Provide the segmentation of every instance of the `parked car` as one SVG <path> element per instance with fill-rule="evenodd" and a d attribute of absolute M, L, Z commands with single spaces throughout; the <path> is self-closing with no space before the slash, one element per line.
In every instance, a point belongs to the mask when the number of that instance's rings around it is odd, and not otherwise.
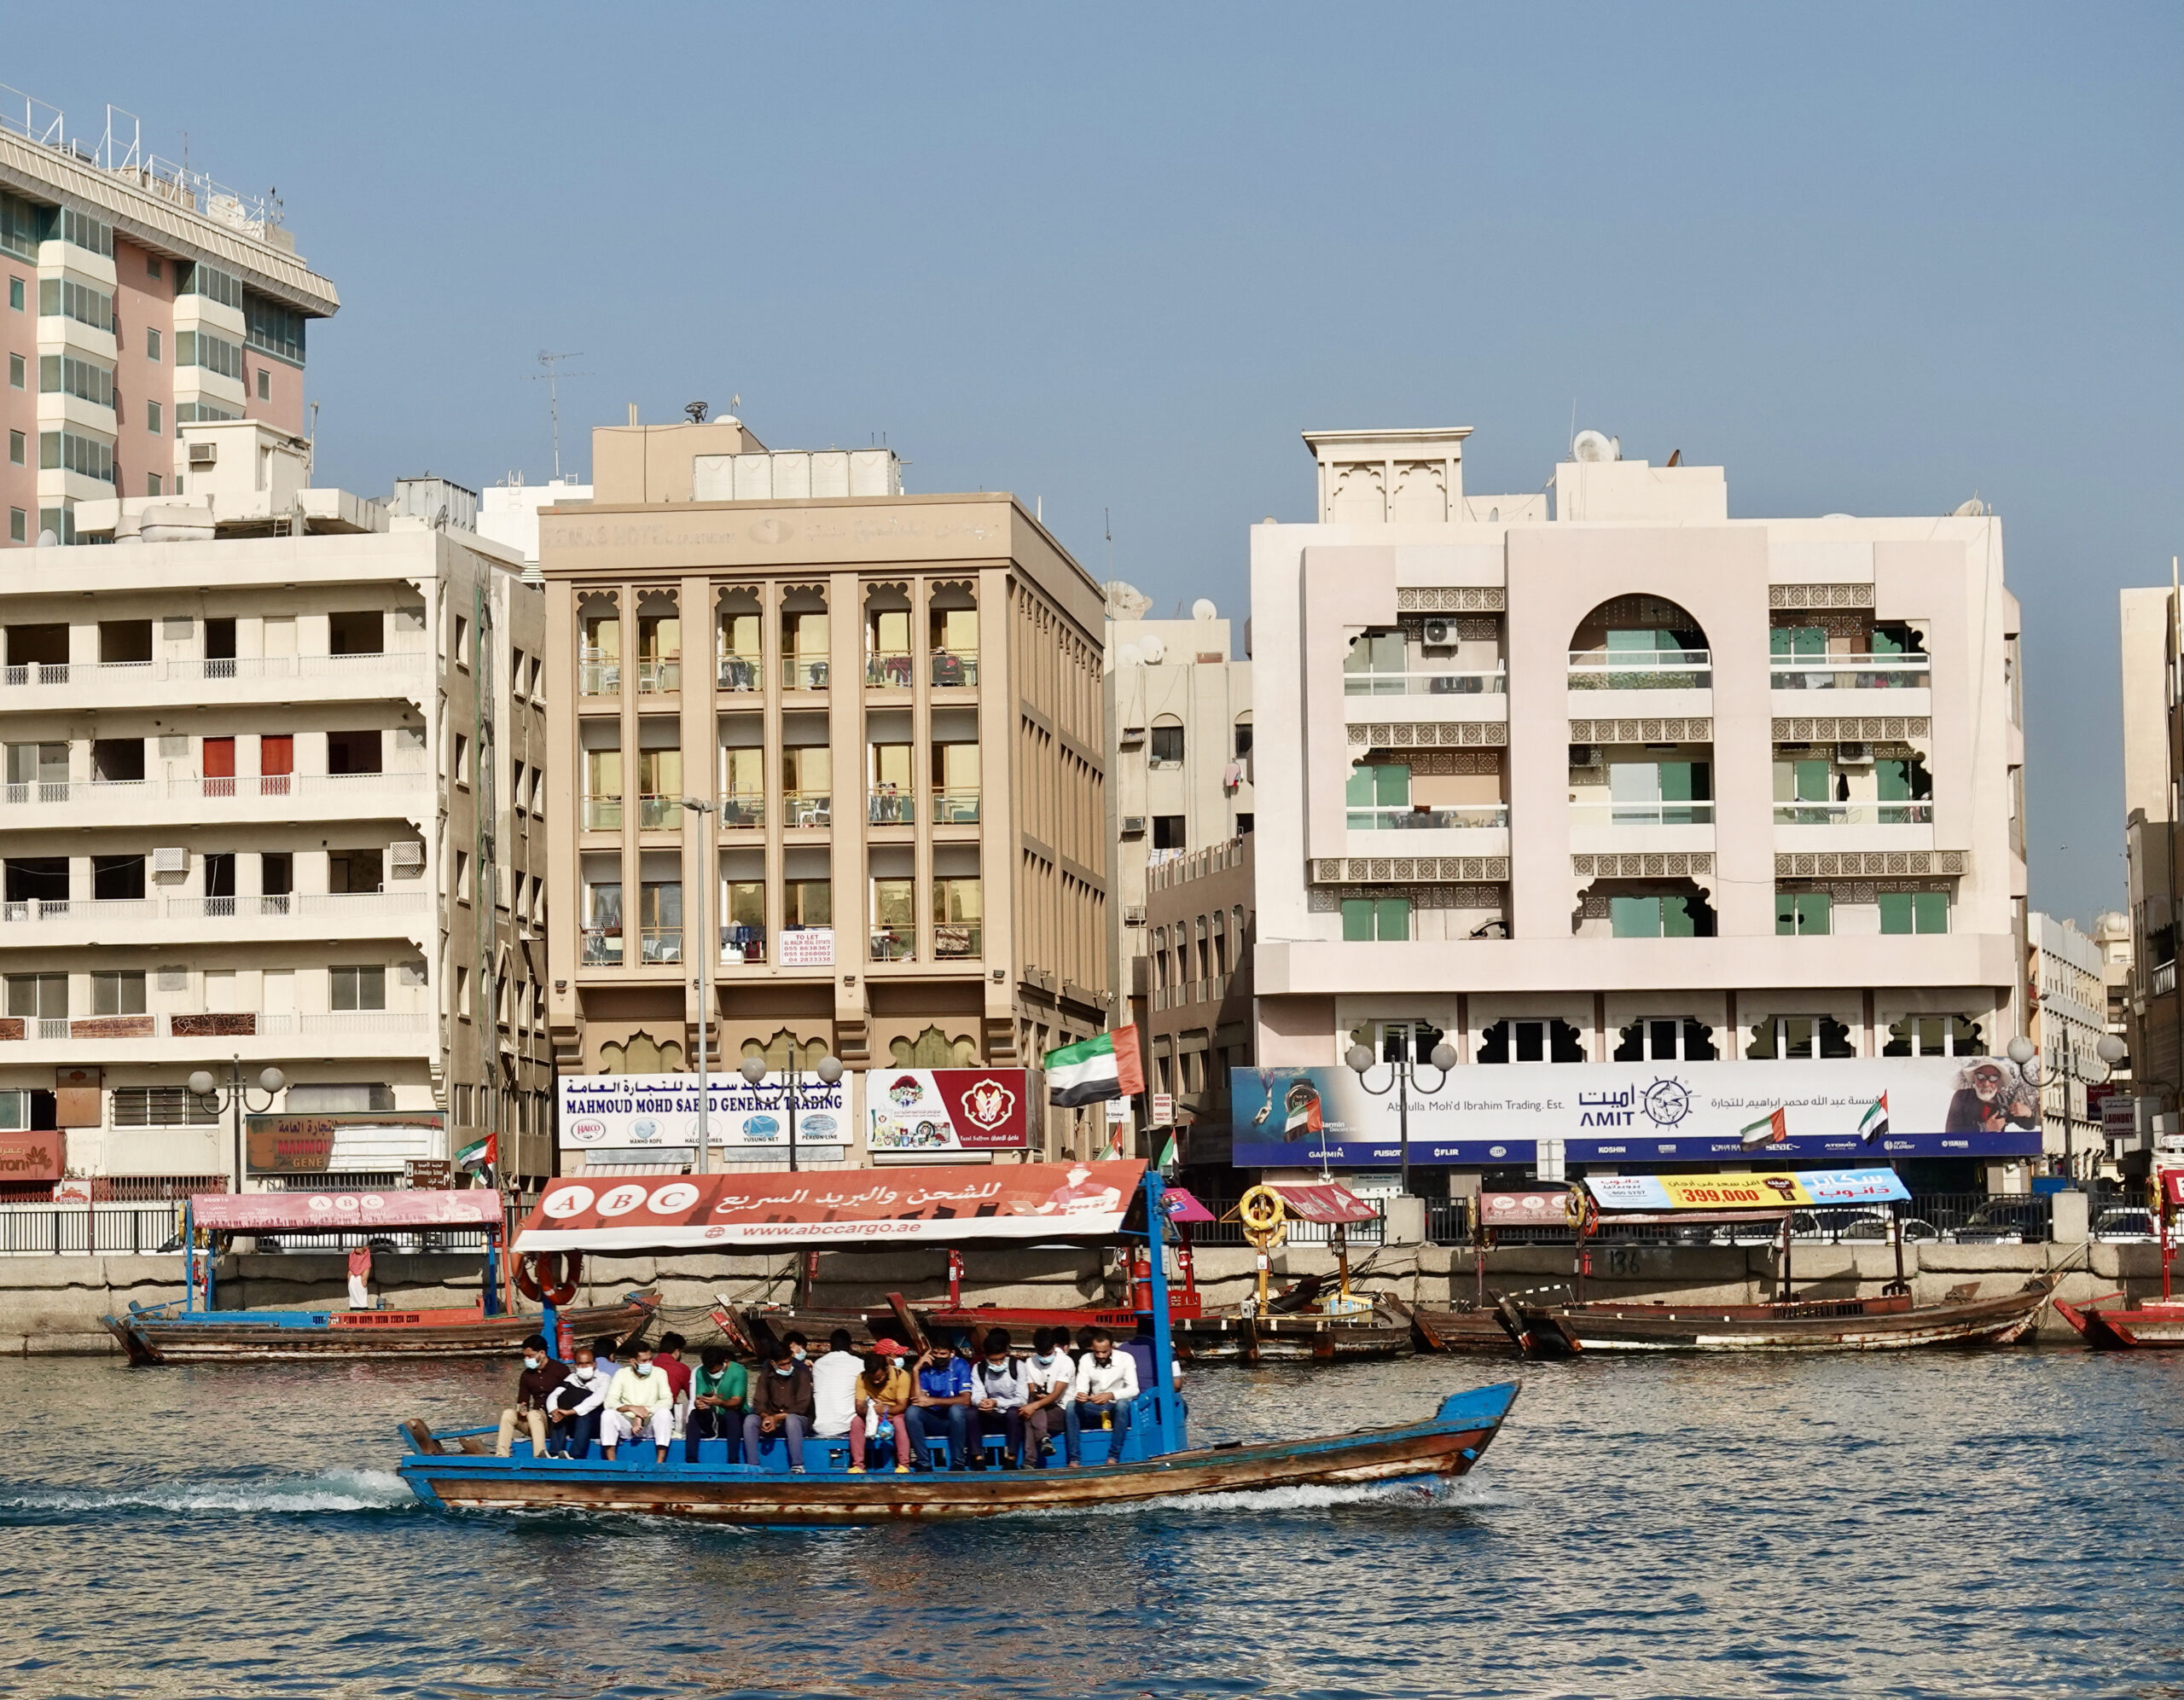
<path fill-rule="evenodd" d="M 2158 1226 L 2151 1211 L 2144 1208 L 2118 1207 L 2102 1210 L 2092 1224 L 2091 1233 L 2094 1239 L 2111 1242 L 2151 1243 L 2158 1239 Z"/>
<path fill-rule="evenodd" d="M 1838 1240 L 1847 1242 L 1887 1242 L 1890 1238 L 1890 1217 L 1886 1212 L 1869 1210 L 1853 1211 L 1834 1235 Z M 1942 1235 L 1935 1225 L 1921 1218 L 1907 1216 L 1902 1220 L 1902 1236 L 1905 1243 L 1931 1243 L 1938 1241 Z"/>
<path fill-rule="evenodd" d="M 1979 1206 L 1961 1223 L 1947 1232 L 1943 1238 L 1959 1244 L 2028 1244 L 2046 1242 L 2049 1236 L 2049 1210 L 2046 1200 L 1998 1200 Z"/>

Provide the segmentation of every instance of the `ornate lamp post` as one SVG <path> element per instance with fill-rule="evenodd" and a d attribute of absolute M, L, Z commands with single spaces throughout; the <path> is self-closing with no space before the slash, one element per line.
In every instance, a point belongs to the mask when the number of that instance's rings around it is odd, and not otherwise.
<path fill-rule="evenodd" d="M 2103 1034 L 2093 1048 L 2099 1073 L 2082 1072 L 2074 1038 L 2066 1031 L 2063 1036 L 2060 1073 L 2065 1089 L 2063 1109 L 2065 1150 L 2064 1164 L 2066 1175 L 2075 1183 L 2076 1175 L 2071 1088 L 2073 1085 L 2088 1086 L 2104 1083 L 2129 1052 L 2126 1044 L 2114 1034 Z M 2038 1069 L 2032 1067 L 2039 1059 L 2039 1050 L 2021 1034 L 2011 1041 L 2006 1052 L 2011 1060 L 2029 1072 L 2036 1086 L 2039 1084 Z"/>
<path fill-rule="evenodd" d="M 231 1114 L 233 1124 L 235 1190 L 240 1194 L 244 1189 L 246 1175 L 243 1115 L 247 1105 L 248 1089 L 242 1077 L 239 1055 L 232 1057 L 228 1084 L 222 1088 L 212 1072 L 202 1069 L 191 1073 L 187 1082 L 189 1091 L 197 1098 L 211 1099 L 219 1111 Z M 267 1096 L 266 1111 L 272 1109 L 275 1097 L 287 1082 L 282 1070 L 270 1066 L 261 1071 L 256 1082 Z"/>
<path fill-rule="evenodd" d="M 1409 1193 L 1409 1170 L 1408 1102 L 1415 1078 L 1409 1036 L 1406 1035 L 1397 1056 L 1388 1063 L 1391 1071 L 1387 1085 L 1374 1088 L 1366 1076 L 1374 1060 L 1370 1050 L 1362 1044 L 1354 1044 L 1346 1052 L 1345 1061 L 1357 1076 L 1362 1088 L 1376 1096 L 1396 1093 L 1401 1146 L 1401 1184 L 1405 1195 Z M 1448 1074 L 1458 1064 L 1455 1051 L 1443 1041 L 1435 1046 L 1429 1059 L 1441 1076 L 1432 1088 L 1418 1087 L 1423 1095 L 1437 1095 L 1445 1088 Z"/>
<path fill-rule="evenodd" d="M 784 1072 L 784 1082 L 781 1088 L 781 1105 L 786 1111 L 789 1169 L 793 1173 L 799 1168 L 796 1135 L 796 1116 L 804 1087 L 804 1071 L 792 1053 L 792 1060 Z M 821 1083 L 831 1087 L 841 1081 L 845 1065 L 830 1053 L 822 1057 L 812 1071 Z M 740 1071 L 746 1082 L 755 1089 L 762 1085 L 769 1070 L 764 1056 L 752 1055 L 745 1058 Z"/>

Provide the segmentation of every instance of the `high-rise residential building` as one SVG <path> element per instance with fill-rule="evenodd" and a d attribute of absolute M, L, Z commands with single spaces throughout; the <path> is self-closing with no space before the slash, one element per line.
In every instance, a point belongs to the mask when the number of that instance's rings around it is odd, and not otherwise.
<path fill-rule="evenodd" d="M 2184 605 L 2173 582 L 2170 586 L 2128 589 L 2119 593 L 2125 825 L 2129 937 L 2129 1042 L 2135 1100 L 2133 1132 L 2117 1146 L 2125 1173 L 2144 1175 L 2150 1163 L 2164 1157 L 2169 1166 L 2184 1165 L 2184 1003 L 2177 988 L 2178 894 L 2184 890 L 2184 845 L 2180 844 L 2178 786 L 2184 775 Z"/>
<path fill-rule="evenodd" d="M 303 443 L 254 421 L 185 424 L 180 447 L 194 471 L 184 495 L 80 502 L 78 537 L 111 546 L 46 549 L 37 571 L 0 573 L 1 878 L 0 1130 L 61 1129 L 66 1170 L 100 1179 L 113 1196 L 170 1196 L 188 1187 L 383 1187 L 494 1133 L 501 1171 L 526 1181 L 551 1174 L 550 1060 L 543 1030 L 544 593 L 522 582 L 520 562 L 460 526 L 398 512 L 460 513 L 466 491 L 412 480 L 388 503 L 308 485 Z M 242 1123 L 186 1087 L 199 1069 L 248 1088 Z M 276 1093 L 258 1089 L 269 1066 L 286 1077 Z"/>
<path fill-rule="evenodd" d="M 2040 1050 L 2046 1155 L 2055 1171 L 2084 1180 L 2097 1175 L 2107 1154 L 2100 1105 L 2112 1073 L 2096 1052 L 2107 1030 L 2107 994 L 2102 949 L 2071 920 L 2034 911 L 2028 917 L 2028 984 L 2033 997 L 2029 1036 Z"/>
<path fill-rule="evenodd" d="M 1033 1075 L 1043 1050 L 1095 1033 L 1111 1019 L 1099 586 L 1008 494 L 908 495 L 888 450 L 771 453 L 735 419 L 595 432 L 592 500 L 539 514 L 549 619 L 551 1025 L 564 1084 L 564 1169 L 681 1168 L 692 1161 L 694 1117 L 635 1114 L 696 1070 L 704 991 L 716 1078 L 753 1056 L 766 1059 L 772 1082 L 714 1121 L 720 1161 L 762 1168 L 787 1162 L 787 1076 L 834 1056 L 850 1077 L 796 1123 L 801 1163 L 861 1163 L 880 1141 L 882 1160 L 982 1160 L 1008 1149 L 1089 1149 L 1106 1132 L 1095 1114 L 1046 1114 Z M 992 1076 L 979 1105 L 1016 1131 L 985 1146 L 911 1117 L 929 1070 Z M 620 1105 L 583 1098 L 600 1076 L 636 1080 Z"/>
<path fill-rule="evenodd" d="M 2018 610 L 2003 581 L 2001 522 L 1973 504 L 1940 518 L 1731 519 L 1722 468 L 1625 460 L 1612 438 L 1583 432 L 1545 494 L 1469 495 L 1462 479 L 1465 429 L 1306 433 L 1319 484 L 1313 523 L 1253 527 L 1258 1061 L 1232 1097 L 1237 1163 L 1411 1169 L 1414 1186 L 1559 1178 L 1571 1168 L 1892 1159 L 1939 1188 L 2016 1180 L 2042 1150 L 2036 1089 L 2002 1053 L 2024 1028 L 2024 883 Z M 1394 1060 L 1411 1065 L 1406 1152 L 1388 1074 Z M 1371 1065 L 1362 1082 L 1342 1063 L 1355 1047 Z"/>
<path fill-rule="evenodd" d="M 1234 659 L 1230 624 L 1207 599 L 1195 602 L 1189 618 L 1153 619 L 1149 599 L 1130 584 L 1116 580 L 1106 586 L 1105 710 L 1109 762 L 1107 834 L 1113 847 L 1115 899 L 1110 911 L 1116 985 L 1124 989 L 1136 1018 L 1147 1013 L 1147 871 L 1188 853 L 1217 846 L 1252 829 L 1251 662 Z"/>
<path fill-rule="evenodd" d="M 146 153 L 133 124 L 120 134 L 113 111 L 96 147 L 68 138 L 63 114 L 29 100 L 0 111 L 0 331 L 9 368 L 0 402 L 9 450 L 0 467 L 0 502 L 8 519 L 0 546 L 77 542 L 78 504 L 117 496 L 165 496 L 186 491 L 195 474 L 179 432 L 195 421 L 255 419 L 292 438 L 306 432 L 304 381 L 307 323 L 338 310 L 335 287 L 302 260 L 276 204 L 235 194 L 205 176 Z"/>

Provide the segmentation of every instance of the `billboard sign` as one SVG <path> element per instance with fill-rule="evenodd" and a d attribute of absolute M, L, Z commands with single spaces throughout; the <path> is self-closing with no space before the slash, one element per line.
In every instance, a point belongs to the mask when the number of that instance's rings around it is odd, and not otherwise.
<path fill-rule="evenodd" d="M 1038 1085 L 1036 1071 L 1017 1069 L 869 1070 L 865 1075 L 868 1147 L 874 1153 L 1019 1150 L 1029 1144 L 1030 1111 Z"/>
<path fill-rule="evenodd" d="M 1672 1175 L 1620 1175 L 1588 1177 L 1584 1186 L 1603 1210 L 1645 1211 L 1773 1210 L 1802 1206 L 1878 1204 L 1909 1199 L 1909 1193 L 1895 1173 L 1885 1168 L 1842 1170 L 1781 1171 Z"/>
<path fill-rule="evenodd" d="M 63 1173 L 63 1134 L 57 1130 L 20 1131 L 0 1132 L 0 1181 L 40 1181 L 58 1180 Z"/>
<path fill-rule="evenodd" d="M 1881 1161 L 1906 1157 L 2036 1155 L 2042 1149 L 2039 1089 L 2007 1059 L 1966 1058 L 1469 1065 L 1453 1069 L 1438 1093 L 1412 1088 L 1409 1106 L 1410 1163 L 1534 1167 L 1552 1149 L 1568 1163 L 1696 1162 L 1750 1158 Z M 1368 1094 L 1348 1067 L 1241 1068 L 1232 1070 L 1233 1163 L 1241 1167 L 1316 1166 L 1379 1167 L 1402 1159 L 1396 1098 Z M 1780 1112 L 1781 1139 L 1753 1132 Z"/>
<path fill-rule="evenodd" d="M 563 1150 L 694 1150 L 697 1142 L 700 1110 L 697 1077 L 685 1073 L 629 1076 L 563 1076 L 561 1079 L 560 1145 Z M 738 1152 L 787 1149 L 787 1076 L 770 1072 L 756 1088 L 736 1075 L 710 1076 L 710 1148 Z M 807 1074 L 798 1085 L 795 1133 L 799 1146 L 843 1146 L 851 1143 L 851 1127 L 847 1110 L 847 1076 L 830 1086 Z"/>
<path fill-rule="evenodd" d="M 429 1157 L 443 1134 L 444 1113 L 435 1111 L 369 1111 L 252 1115 L 247 1117 L 247 1159 L 250 1172 L 260 1174 L 299 1174 L 398 1169 L 410 1158 Z"/>

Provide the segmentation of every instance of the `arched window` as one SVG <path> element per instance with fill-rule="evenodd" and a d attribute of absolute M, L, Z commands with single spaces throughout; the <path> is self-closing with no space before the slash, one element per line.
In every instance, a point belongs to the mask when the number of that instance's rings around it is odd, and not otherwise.
<path fill-rule="evenodd" d="M 1180 718 L 1172 715 L 1163 715 L 1155 719 L 1150 729 L 1148 759 L 1150 765 L 1156 768 L 1177 767 L 1183 763 L 1185 750 L 1185 729 Z"/>
<path fill-rule="evenodd" d="M 1583 1036 L 1575 1026 L 1558 1018 L 1505 1018 L 1482 1029 L 1476 1059 L 1480 1064 L 1585 1062 Z"/>
<path fill-rule="evenodd" d="M 649 1033 L 641 1030 L 630 1036 L 626 1041 L 610 1041 L 600 1047 L 601 1070 L 601 1074 L 638 1075 L 682 1072 L 684 1049 L 679 1042 L 657 1041 Z"/>
<path fill-rule="evenodd" d="M 1573 688 L 1711 688 L 1711 654 L 1706 635 L 1696 618 L 1680 606 L 1665 599 L 1644 593 L 1611 598 L 1589 613 L 1573 633 L 1570 647 L 1570 683 Z"/>
<path fill-rule="evenodd" d="M 828 1046 L 825 1039 L 800 1039 L 784 1027 L 763 1043 L 755 1040 L 746 1041 L 740 1053 L 745 1057 L 758 1056 L 764 1059 L 770 1070 L 781 1073 L 794 1065 L 810 1071 L 828 1054 Z"/>
<path fill-rule="evenodd" d="M 949 1036 L 937 1026 L 929 1026 L 914 1039 L 897 1038 L 889 1042 L 892 1062 L 897 1067 L 940 1068 L 975 1066 L 979 1061 L 977 1041 L 969 1036 Z"/>
<path fill-rule="evenodd" d="M 1234 726 L 1233 756 L 1240 761 L 1250 754 L 1252 749 L 1253 732 L 1252 711 L 1247 711 L 1237 717 Z"/>

